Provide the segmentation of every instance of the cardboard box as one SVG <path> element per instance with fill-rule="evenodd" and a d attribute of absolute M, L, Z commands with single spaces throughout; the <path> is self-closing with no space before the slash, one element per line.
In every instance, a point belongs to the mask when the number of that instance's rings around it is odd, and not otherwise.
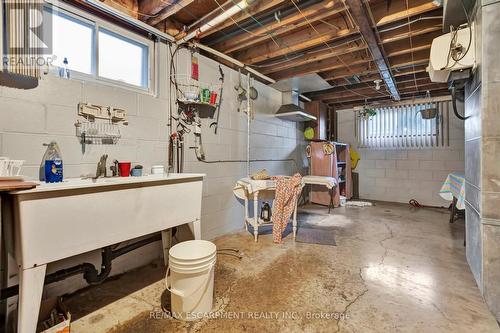
<path fill-rule="evenodd" d="M 41 305 L 40 310 L 37 328 L 37 333 L 69 333 L 70 331 L 71 314 L 63 303 L 61 297 L 55 297 L 42 301 Z M 56 324 L 51 327 L 47 328 L 44 323 L 48 323 L 51 319 L 51 315 L 54 315 L 56 312 L 59 317 Z"/>

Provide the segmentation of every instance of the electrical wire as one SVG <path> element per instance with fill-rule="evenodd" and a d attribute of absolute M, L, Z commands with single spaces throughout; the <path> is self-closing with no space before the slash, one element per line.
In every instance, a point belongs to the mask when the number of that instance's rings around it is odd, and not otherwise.
<path fill-rule="evenodd" d="M 297 57 L 290 59 L 286 59 L 277 61 L 272 63 L 259 65 L 251 65 L 252 67 L 263 68 L 276 66 L 285 63 L 289 62 L 290 60 L 294 60 L 301 57 L 307 56 L 325 51 L 325 48 L 304 52 L 301 52 L 303 53 L 297 55 Z M 358 40 L 362 40 L 360 37 L 359 39 L 351 40 L 338 44 L 335 45 L 334 48 L 337 48 L 341 46 L 346 45 L 353 43 L 355 44 Z M 360 46 L 358 45 L 356 44 L 356 46 Z"/>
<path fill-rule="evenodd" d="M 469 31 L 469 40 L 467 48 L 460 58 L 455 58 L 453 51 L 454 44 L 456 46 L 458 35 L 460 28 L 455 29 L 451 25 L 451 36 L 448 55 L 446 65 L 440 70 L 451 69 L 460 61 L 466 56 L 470 49 L 472 42 L 472 24 L 467 10 L 463 1 L 464 0 L 460 0 L 462 8 L 463 8 L 466 18 Z M 454 59 L 454 63 L 450 66 L 450 59 Z"/>
<path fill-rule="evenodd" d="M 453 59 L 457 62 L 458 62 L 464 58 L 466 56 L 470 49 L 472 42 L 472 25 L 468 12 L 464 3 L 463 0 L 459 0 L 461 1 L 461 4 L 465 14 L 468 26 L 469 32 L 469 39 L 468 46 L 466 50 L 460 58 L 456 59 Z"/>
<path fill-rule="evenodd" d="M 265 37 L 269 35 L 267 34 L 258 34 L 251 31 L 243 27 L 239 24 L 230 16 L 229 17 L 229 18 L 238 28 L 251 35 L 255 37 Z M 221 5 L 217 0 L 214 0 L 214 1 L 217 5 L 224 13 L 226 12 Z M 242 8 L 238 6 L 240 9 Z"/>
<path fill-rule="evenodd" d="M 412 34 L 410 18 L 409 5 L 408 0 L 406 0 L 407 19 L 408 23 L 409 40 L 410 44 L 411 56 L 413 67 L 412 67 L 414 74 L 413 72 L 414 81 L 417 93 L 419 90 L 419 88 L 416 77 L 415 69 L 414 54 L 413 49 Z"/>
<path fill-rule="evenodd" d="M 322 36 L 321 35 L 318 30 L 314 27 L 306 16 L 305 16 L 296 3 L 295 0 L 291 0 L 291 1 L 298 11 L 303 17 L 311 28 L 320 36 Z M 340 56 L 336 55 L 335 57 L 341 62 L 343 66 L 347 68 L 349 72 L 350 72 L 354 75 L 356 75 L 352 69 Z M 342 87 L 346 90 L 348 90 L 357 95 L 367 98 L 369 98 L 369 96 L 354 91 L 344 86 Z M 375 89 L 368 84 L 366 83 L 365 85 L 374 91 L 379 94 L 385 95 L 387 95 L 382 92 L 378 90 Z M 323 43 L 333 52 L 334 52 L 333 48 L 327 43 L 329 42 L 324 41 Z M 346 8 L 346 12 L 350 12 L 349 11 L 344 1 L 344 5 Z M 354 22 L 351 17 L 350 19 L 352 24 L 354 24 Z"/>
<path fill-rule="evenodd" d="M 379 29 L 378 31 L 383 33 L 389 31 L 395 30 L 403 27 L 409 25 L 407 24 L 411 24 L 424 20 L 432 20 L 443 19 L 443 16 L 424 16 L 415 19 L 409 22 L 402 23 L 398 25 L 389 27 L 383 29 Z"/>
<path fill-rule="evenodd" d="M 262 37 L 269 36 L 275 45 L 280 49 L 286 48 L 291 51 L 286 53 L 285 52 L 284 56 L 287 60 L 289 54 L 296 53 L 296 51 L 292 50 L 290 46 L 283 41 L 281 45 L 277 41 L 277 37 L 273 36 L 273 33 L 268 31 L 264 24 L 263 24 L 250 13 L 246 8 L 242 8 L 238 3 L 233 0 L 229 0 L 235 5 L 242 11 L 246 12 L 252 20 L 256 22 L 259 26 L 263 28 L 267 31 L 265 35 L 256 34 L 238 24 L 232 17 L 229 17 L 232 22 L 240 29 L 245 32 L 253 36 Z M 221 9 L 225 12 L 225 11 L 218 2 L 217 0 L 214 0 Z"/>

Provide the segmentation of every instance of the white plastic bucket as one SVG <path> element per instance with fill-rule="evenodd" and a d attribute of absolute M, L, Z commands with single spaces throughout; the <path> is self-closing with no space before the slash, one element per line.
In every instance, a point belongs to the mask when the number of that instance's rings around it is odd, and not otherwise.
<path fill-rule="evenodd" d="M 213 303 L 214 268 L 216 261 L 216 246 L 212 242 L 201 240 L 192 240 L 177 244 L 169 250 L 169 265 L 167 269 L 166 280 L 167 289 L 171 292 L 171 302 L 172 314 L 175 318 L 183 320 L 191 320 L 202 319 L 206 314 L 211 312 Z"/>

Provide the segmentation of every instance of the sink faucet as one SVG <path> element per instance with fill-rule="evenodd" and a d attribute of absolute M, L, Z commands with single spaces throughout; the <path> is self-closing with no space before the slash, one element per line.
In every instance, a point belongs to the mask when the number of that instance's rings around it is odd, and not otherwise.
<path fill-rule="evenodd" d="M 101 156 L 100 160 L 97 165 L 97 167 L 95 179 L 97 179 L 101 177 L 106 177 L 106 171 L 107 173 L 106 167 L 106 163 L 108 155 L 106 154 L 105 154 Z"/>
<path fill-rule="evenodd" d="M 113 163 L 115 165 L 111 166 L 110 165 L 110 169 L 112 173 L 112 177 L 116 177 L 119 176 L 119 169 L 118 164 L 119 164 L 118 160 L 114 160 Z"/>

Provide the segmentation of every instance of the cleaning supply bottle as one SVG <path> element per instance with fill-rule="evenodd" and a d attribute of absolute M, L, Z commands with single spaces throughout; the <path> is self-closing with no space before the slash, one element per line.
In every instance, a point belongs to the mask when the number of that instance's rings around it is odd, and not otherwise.
<path fill-rule="evenodd" d="M 43 157 L 42 163 L 44 172 L 43 175 L 43 180 L 41 176 L 40 178 L 41 181 L 45 180 L 46 183 L 63 182 L 63 165 L 62 156 L 59 148 L 56 142 L 54 140 L 48 144 L 43 145 L 48 147 Z"/>
<path fill-rule="evenodd" d="M 69 63 L 67 58 L 65 57 L 63 61 L 63 67 L 60 67 L 59 70 L 59 77 L 62 78 L 69 79 L 70 77 L 70 72 L 68 67 L 68 63 Z"/>

